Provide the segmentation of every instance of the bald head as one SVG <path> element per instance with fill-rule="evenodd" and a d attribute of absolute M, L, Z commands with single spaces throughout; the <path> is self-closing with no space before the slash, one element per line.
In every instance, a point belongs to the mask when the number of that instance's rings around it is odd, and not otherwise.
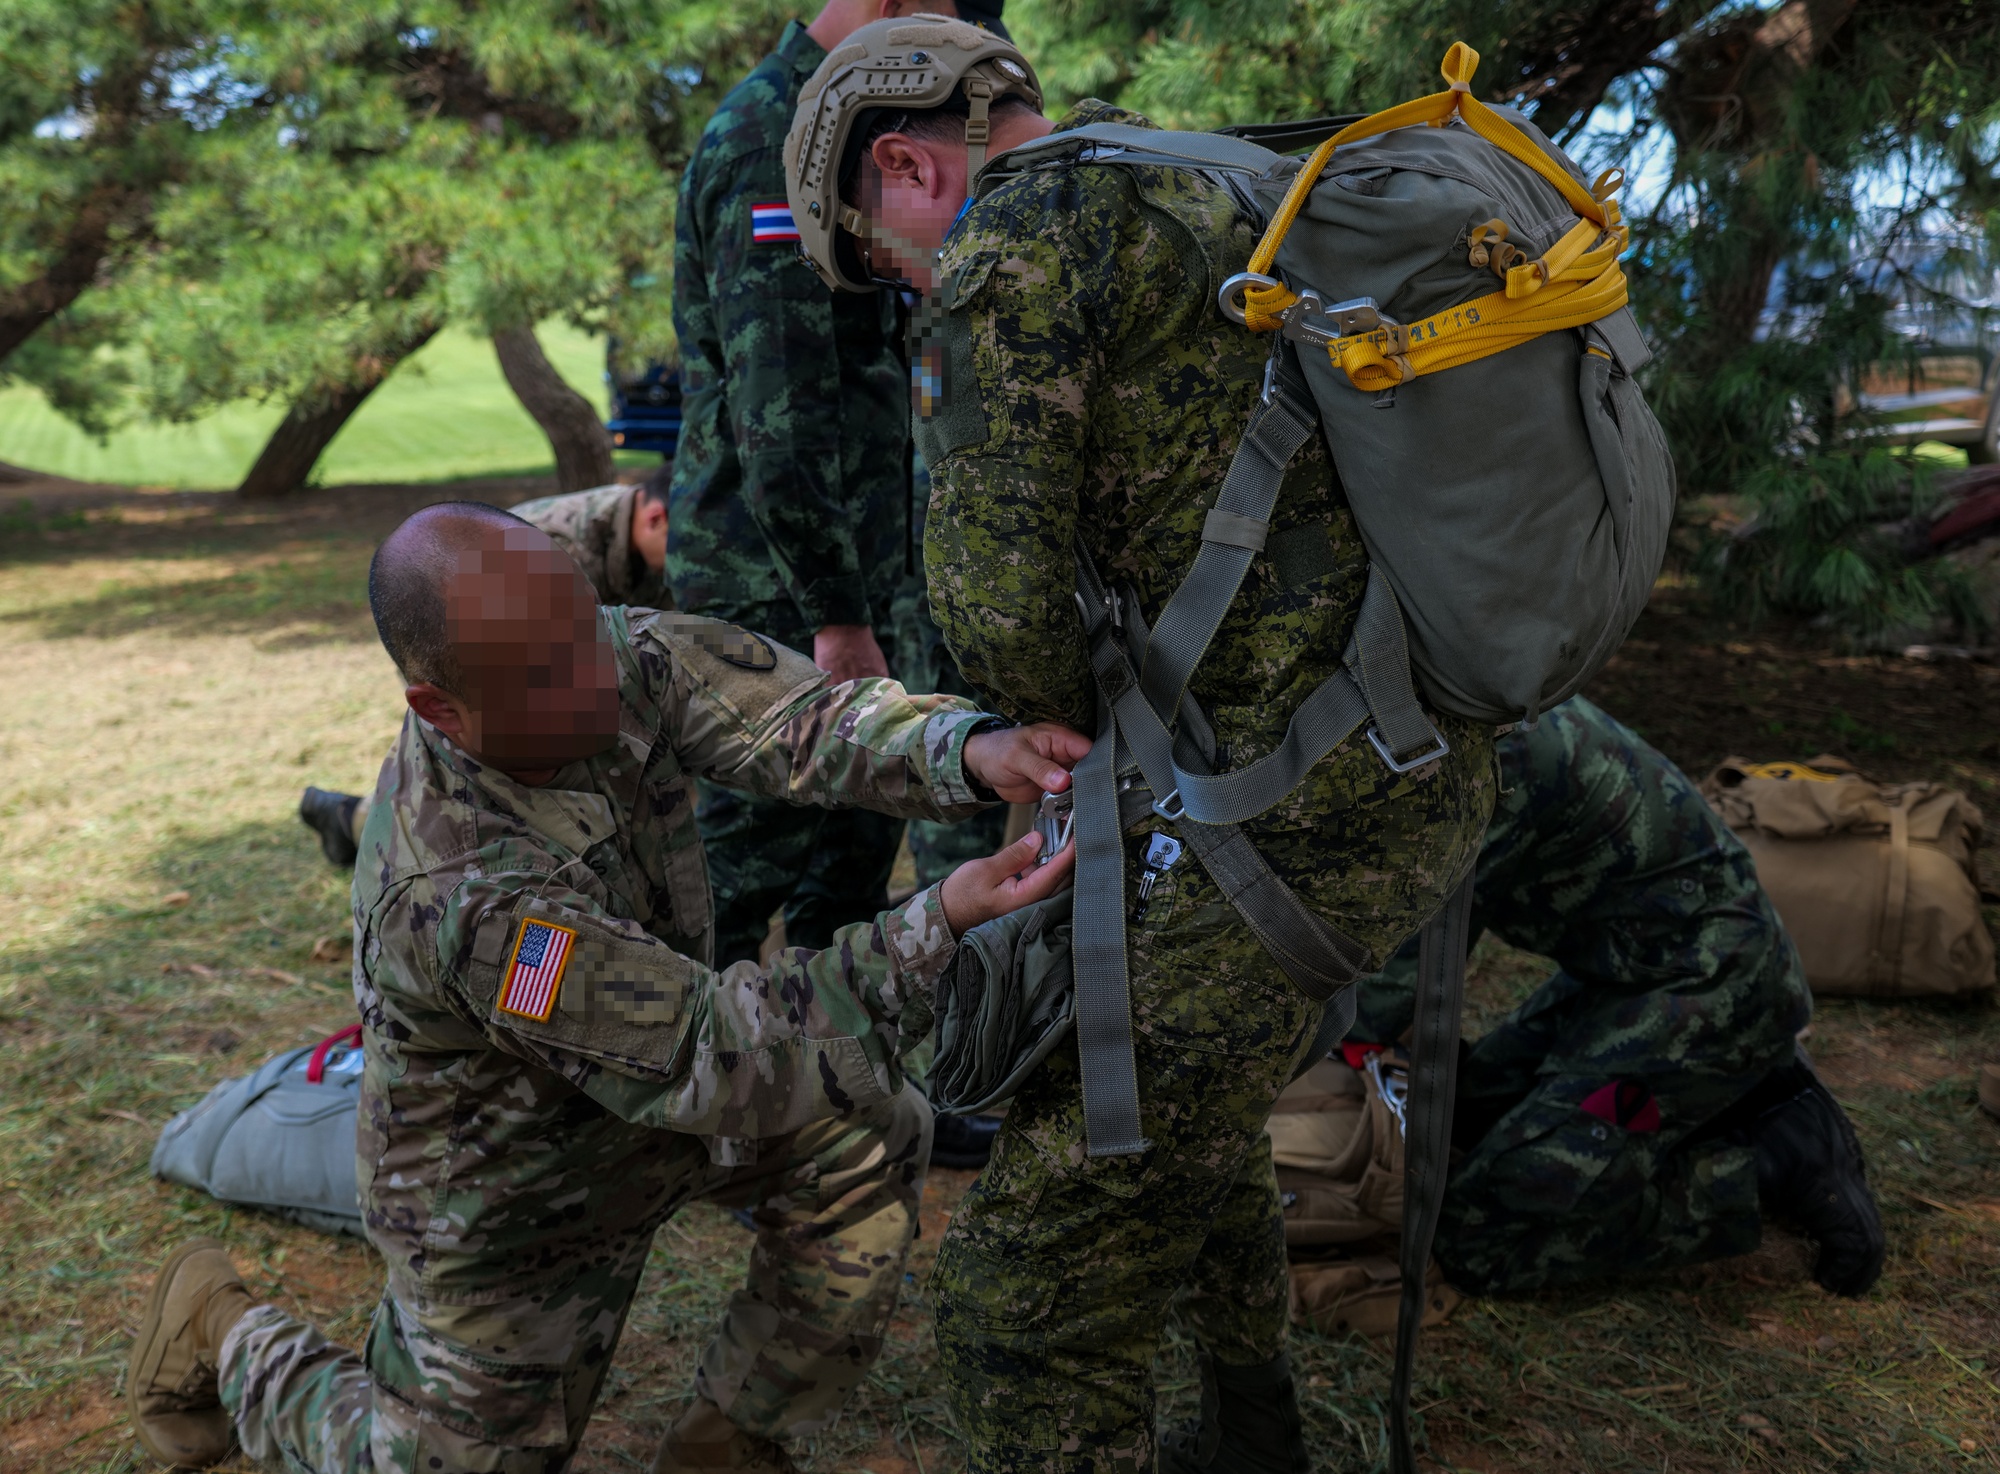
<path fill-rule="evenodd" d="M 411 707 L 475 757 L 533 783 L 567 762 L 602 751 L 616 738 L 618 711 L 617 674 L 611 647 L 598 622 L 595 595 L 571 559 L 537 528 L 506 512 L 480 504 L 459 502 L 434 505 L 408 518 L 379 548 L 370 569 L 370 599 L 379 635 L 406 682 Z"/>

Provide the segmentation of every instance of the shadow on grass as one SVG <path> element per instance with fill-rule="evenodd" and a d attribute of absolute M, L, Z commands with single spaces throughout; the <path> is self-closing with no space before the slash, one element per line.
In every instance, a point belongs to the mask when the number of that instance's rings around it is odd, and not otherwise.
<path fill-rule="evenodd" d="M 16 507 L 9 515 L 0 568 L 13 574 L 16 587 L 0 607 L 0 626 L 13 625 L 50 639 L 109 638 L 145 631 L 174 635 L 243 634 L 263 637 L 266 649 L 373 639 L 366 598 L 367 565 L 379 540 L 413 510 L 437 501 L 462 497 L 501 505 L 546 489 L 540 482 L 481 479 L 460 484 L 339 488 L 275 503 L 247 503 L 231 495 L 192 493 L 137 497 L 89 511 Z M 170 565 L 200 565 L 181 573 Z"/>
<path fill-rule="evenodd" d="M 244 1073 L 269 1055 L 350 1022 L 354 1006 L 345 966 L 311 962 L 313 940 L 346 929 L 345 877 L 324 864 L 310 835 L 287 815 L 208 836 L 162 833 L 125 892 L 81 908 L 61 934 L 40 946 L 11 942 L 0 956 L 0 1285 L 0 1446 L 8 1469 L 109 1467 L 72 1440 L 103 1426 L 102 1459 L 130 1449 L 115 1440 L 123 1349 L 152 1267 L 171 1244 L 194 1234 L 224 1232 L 251 1281 L 293 1253 L 332 1266 L 333 1288 L 311 1307 L 343 1334 L 357 1334 L 366 1306 L 341 1277 L 370 1274 L 368 1253 L 152 1180 L 147 1164 L 161 1125 L 223 1078 Z"/>

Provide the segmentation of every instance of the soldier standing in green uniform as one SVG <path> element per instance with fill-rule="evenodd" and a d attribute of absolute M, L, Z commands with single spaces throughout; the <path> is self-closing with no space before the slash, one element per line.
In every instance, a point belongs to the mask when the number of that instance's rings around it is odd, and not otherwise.
<path fill-rule="evenodd" d="M 512 513 L 540 528 L 572 558 L 603 604 L 662 609 L 675 607 L 663 573 L 667 538 L 667 479 L 671 463 L 638 484 L 614 483 L 577 492 L 533 499 L 511 507 Z M 322 850 L 330 864 L 352 867 L 370 806 L 367 795 L 306 787 L 298 810 L 301 821 L 319 836 Z"/>
<path fill-rule="evenodd" d="M 347 1351 L 275 1305 L 256 1305 L 213 1240 L 184 1245 L 163 1267 L 131 1354 L 127 1391 L 141 1443 L 164 1463 L 200 1467 L 226 1458 L 234 1440 L 266 1466 L 323 1471 L 537 1471 L 564 1467 L 587 1425 L 657 1226 L 692 1197 L 752 1207 L 759 1234 L 750 1276 L 701 1360 L 694 1399 L 668 1434 L 655 1470 L 791 1468 L 778 1441 L 824 1427 L 879 1352 L 915 1228 L 931 1113 L 895 1061 L 928 1026 L 930 993 L 962 930 L 1052 892 L 1069 872 L 1067 853 L 1037 869 L 1032 838 L 837 934 L 834 947 L 717 969 L 690 782 L 701 773 L 795 803 L 857 803 L 945 818 L 1065 782 L 1089 743 L 1057 728 L 1011 728 L 951 697 L 914 696 L 885 680 L 833 685 L 802 656 L 717 620 L 599 606 L 573 564 L 544 534 L 504 512 L 460 502 L 420 511 L 384 543 L 370 572 L 371 606 L 412 708 L 380 780 L 355 882 L 355 986 L 366 1055 L 358 1149 L 365 1221 L 388 1278 L 364 1351 Z"/>
<path fill-rule="evenodd" d="M 806 651 L 837 680 L 894 673 L 908 681 L 951 690 L 954 669 L 929 670 L 915 559 L 922 512 L 914 503 L 908 376 L 900 352 L 900 306 L 889 293 L 860 297 L 830 292 L 796 256 L 799 238 L 787 202 L 781 146 L 801 87 L 830 50 L 867 22 L 928 8 L 997 24 L 1000 5 L 955 7 L 946 0 L 831 0 L 810 24 L 790 23 L 775 50 L 728 93 L 707 125 L 682 177 L 677 218 L 674 315 L 683 358 L 683 431 L 672 490 L 668 568 L 677 608 L 735 621 Z M 901 835 L 899 821 L 858 811 L 823 814 L 765 802 L 704 784 L 698 810 L 716 899 L 718 958 L 756 957 L 773 911 L 783 909 L 787 941 L 823 947 L 834 927 L 880 908 Z M 954 853 L 953 841 L 932 833 L 916 846 L 928 880 Z M 995 814 L 968 838 L 978 853 L 991 852 L 1005 818 Z"/>
<path fill-rule="evenodd" d="M 1215 290 L 1248 261 L 1259 227 L 1224 188 L 1195 171 L 1072 164 L 1026 174 L 966 205 L 973 147 L 992 154 L 1050 131 L 1025 58 L 950 23 L 871 26 L 834 55 L 805 91 L 788 151 L 795 209 L 822 211 L 807 244 L 822 275 L 852 286 L 898 277 L 936 295 L 945 376 L 935 414 L 917 421 L 918 444 L 934 479 L 925 555 L 934 613 L 966 676 L 1008 716 L 1090 724 L 1096 694 L 1074 597 L 1076 541 L 1152 622 L 1195 558 L 1205 523 L 1260 387 L 1269 345 L 1219 318 Z M 941 1362 L 972 1470 L 1152 1471 L 1155 1461 L 1151 1366 L 1175 1292 L 1200 1278 L 1212 1224 L 1250 1220 L 1276 1232 L 1282 1216 L 1269 1154 L 1257 1150 L 1271 1105 L 1313 1037 L 1322 1010 L 1290 982 L 1206 873 L 1191 860 L 1155 875 L 1139 909 L 1136 864 L 1128 868 L 1130 990 L 1144 1149 L 1135 1155 L 1088 1156 L 1076 1044 L 1060 1044 L 1017 1093 L 989 1167 L 958 1209 L 931 1284 Z M 1245 833 L 1308 907 L 1383 961 L 1438 908 L 1471 868 L 1493 799 L 1491 731 L 1438 717 L 1450 755 L 1399 776 L 1359 737 L 1339 747 Z M 1365 588 L 1366 557 L 1323 441 L 1315 437 L 1289 462 L 1271 536 L 1297 551 L 1284 576 L 1258 562 L 1191 680 L 1231 768 L 1271 752 L 1300 701 L 1336 669 Z M 1281 1354 L 1254 1368 L 1255 1414 L 1281 1461 L 1298 1457 L 1296 1399 Z M 907 72 L 932 65 L 961 79 L 948 101 L 913 110 Z M 1172 827 L 1149 810 L 1129 837 L 1135 846 Z M 1285 1303 L 1265 1307 L 1274 1344 L 1283 1345 Z M 1108 116 L 1103 104 L 1084 104 L 1058 127 Z"/>

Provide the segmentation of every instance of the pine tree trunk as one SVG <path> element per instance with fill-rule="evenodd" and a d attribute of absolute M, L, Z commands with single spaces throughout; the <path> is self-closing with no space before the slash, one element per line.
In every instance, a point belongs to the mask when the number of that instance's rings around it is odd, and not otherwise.
<path fill-rule="evenodd" d="M 381 354 L 370 355 L 357 362 L 351 383 L 301 396 L 290 408 L 238 488 L 238 495 L 247 499 L 268 499 L 288 495 L 302 488 L 322 453 L 363 403 L 399 363 L 427 343 L 437 330 L 433 327 Z"/>
<path fill-rule="evenodd" d="M 559 492 L 569 492 L 602 485 L 615 479 L 611 439 L 589 401 L 571 387 L 551 365 L 529 326 L 495 331 L 493 341 L 502 371 L 518 398 L 546 435 L 554 452 Z"/>

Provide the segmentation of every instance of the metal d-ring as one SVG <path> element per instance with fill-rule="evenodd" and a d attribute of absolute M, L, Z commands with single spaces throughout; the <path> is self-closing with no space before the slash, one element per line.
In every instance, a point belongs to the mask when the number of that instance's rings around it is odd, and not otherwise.
<path fill-rule="evenodd" d="M 1384 762 L 1392 772 L 1403 774 L 1448 755 L 1451 749 L 1447 739 L 1434 726 L 1431 731 L 1435 742 L 1430 748 L 1407 760 L 1399 761 L 1382 736 L 1377 725 L 1371 723 L 1366 730 L 1366 736 Z"/>
<path fill-rule="evenodd" d="M 1224 317 L 1239 325 L 1247 325 L 1247 304 L 1245 299 L 1248 289 L 1253 286 L 1263 288 L 1275 287 L 1281 285 L 1276 279 L 1265 274 L 1245 271 L 1232 275 L 1223 282 L 1218 292 L 1218 307 Z"/>

